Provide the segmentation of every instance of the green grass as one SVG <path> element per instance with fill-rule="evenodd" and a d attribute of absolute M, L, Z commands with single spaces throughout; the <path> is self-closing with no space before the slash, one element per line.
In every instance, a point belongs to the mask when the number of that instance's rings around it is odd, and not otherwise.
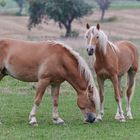
<path fill-rule="evenodd" d="M 136 1 L 132 0 L 128 1 L 117 0 L 113 2 L 112 2 L 110 6 L 110 9 L 114 9 L 118 10 L 123 9 L 139 9 L 140 7 L 140 1 Z"/>
<path fill-rule="evenodd" d="M 140 96 L 139 92 L 140 88 L 138 83 L 136 87 L 136 92 L 132 104 L 132 108 L 134 116 L 134 120 L 128 121 L 125 123 L 121 123 L 114 120 L 114 116 L 116 112 L 116 103 L 114 99 L 113 90 L 109 81 L 106 84 L 105 116 L 103 122 L 94 124 L 83 124 L 83 117 L 81 113 L 76 104 L 76 97 L 75 92 L 69 84 L 65 83 L 61 86 L 61 93 L 59 105 L 59 109 L 61 117 L 65 120 L 66 125 L 56 125 L 52 124 L 51 115 L 52 110 L 51 97 L 48 91 L 46 93 L 41 104 L 37 113 L 37 117 L 39 125 L 38 127 L 31 127 L 28 123 L 28 115 L 31 109 L 33 101 L 35 94 L 35 92 L 31 85 L 27 83 L 17 81 L 7 76 L 0 84 L 0 119 L 2 123 L 0 126 L 0 140 L 48 140 L 64 140 L 62 139 L 69 140 L 92 140 L 90 139 L 99 140 L 103 140 L 101 139 L 108 140 L 138 140 L 140 137 L 139 129 L 140 127 L 140 115 L 139 100 Z M 123 105 L 125 108 L 125 100 L 123 100 Z"/>

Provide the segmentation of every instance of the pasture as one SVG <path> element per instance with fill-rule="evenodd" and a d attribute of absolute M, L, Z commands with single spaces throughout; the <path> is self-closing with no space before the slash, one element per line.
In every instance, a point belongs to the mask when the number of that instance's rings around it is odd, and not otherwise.
<path fill-rule="evenodd" d="M 35 90 L 33 89 L 31 84 L 23 82 L 17 81 L 10 77 L 5 77 L 0 83 L 0 122 L 3 122 L 0 125 L 0 140 L 44 140 L 48 139 L 53 140 L 86 140 L 104 140 L 140 140 L 140 135 L 139 131 L 140 127 L 140 93 L 139 95 L 140 87 L 140 72 L 138 74 L 135 93 L 132 102 L 132 112 L 135 119 L 124 122 L 126 123 L 121 123 L 113 119 L 115 115 L 117 106 L 116 102 L 114 98 L 114 93 L 112 85 L 109 81 L 106 82 L 105 87 L 105 115 L 103 121 L 99 123 L 87 124 L 83 124 L 83 118 L 82 114 L 76 104 L 76 97 L 75 92 L 69 84 L 65 82 L 61 87 L 61 93 L 59 103 L 59 109 L 60 115 L 65 121 L 66 125 L 54 125 L 51 119 L 52 113 L 52 105 L 50 93 L 50 88 L 47 89 L 45 95 L 37 113 L 37 117 L 39 125 L 38 127 L 33 127 L 28 124 L 28 116 L 32 106 L 35 94 Z M 96 24 L 100 15 L 100 11 L 95 11 L 94 14 L 83 19 L 82 18 L 82 22 L 76 21 L 73 26 L 73 29 L 79 32 L 80 36 L 78 38 L 70 39 L 61 38 L 60 35 L 64 35 L 64 29 L 60 30 L 57 25 L 53 21 L 49 21 L 47 27 L 45 24 L 39 25 L 34 29 L 32 31 L 28 31 L 26 26 L 28 21 L 28 17 L 18 17 L 12 16 L 0 15 L 0 38 L 12 38 L 30 40 L 42 40 L 53 39 L 62 41 L 74 48 L 77 51 L 84 57 L 90 66 L 90 61 L 83 46 L 85 45 L 85 40 L 83 39 L 85 30 L 86 30 L 85 25 L 87 21 L 91 24 Z M 140 12 L 139 8 L 131 10 L 129 6 L 127 7 L 129 8 L 116 10 L 110 9 L 106 14 L 106 18 L 115 17 L 115 21 L 102 23 L 101 26 L 105 32 L 106 32 L 110 39 L 114 41 L 122 39 L 126 39 L 130 40 L 136 44 L 140 51 L 140 20 L 139 16 Z M 123 104 L 124 112 L 126 107 L 125 96 L 124 93 Z M 124 92 L 125 90 L 125 78 L 122 83 Z M 94 71 L 93 74 L 96 82 Z"/>
<path fill-rule="evenodd" d="M 50 89 L 47 90 L 42 102 L 37 113 L 37 117 L 39 125 L 38 127 L 33 127 L 28 124 L 28 116 L 31 109 L 35 93 L 35 92 L 31 85 L 26 83 L 20 82 L 11 78 L 6 77 L 1 83 L 1 87 L 0 88 L 1 92 L 0 97 L 0 119 L 2 123 L 0 126 L 0 140 L 20 140 L 24 139 L 31 140 L 39 140 L 37 139 L 43 140 L 48 139 L 55 140 L 59 140 L 63 139 L 68 140 L 78 140 L 83 139 L 81 140 L 88 139 L 86 140 L 94 139 L 103 140 L 101 139 L 110 140 L 114 139 L 120 140 L 124 139 L 129 140 L 138 140 L 140 136 L 139 132 L 140 124 L 139 125 L 140 119 L 140 115 L 139 100 L 140 96 L 139 92 L 140 88 L 139 86 L 139 82 L 137 82 L 136 89 L 132 104 L 132 108 L 134 116 L 134 120 L 130 120 L 124 123 L 121 123 L 115 120 L 114 121 L 114 117 L 116 112 L 116 104 L 113 93 L 113 89 L 109 82 L 106 83 L 106 87 L 105 110 L 105 116 L 102 122 L 98 123 L 90 124 L 83 124 L 83 117 L 79 109 L 76 104 L 76 98 L 75 91 L 66 83 L 61 87 L 61 91 L 60 102 L 59 106 L 60 116 L 65 120 L 66 124 L 61 126 L 62 125 L 54 125 L 51 119 L 52 106 L 51 102 Z M 123 100 L 123 104 L 124 110 L 126 106 L 124 98 Z"/>

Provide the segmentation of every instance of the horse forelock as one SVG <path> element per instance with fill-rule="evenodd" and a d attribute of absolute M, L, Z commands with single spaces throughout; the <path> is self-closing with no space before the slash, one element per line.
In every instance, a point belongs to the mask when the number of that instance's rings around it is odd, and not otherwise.
<path fill-rule="evenodd" d="M 107 46 L 108 42 L 110 46 L 114 52 L 118 52 L 119 50 L 117 46 L 111 42 L 109 41 L 107 36 L 104 32 L 104 31 L 100 29 L 99 31 L 96 27 L 97 26 L 93 26 L 88 30 L 87 30 L 86 34 L 90 33 L 91 34 L 92 33 L 100 35 L 99 36 L 99 43 L 100 47 L 99 45 L 101 52 L 102 50 L 104 54 L 107 54 L 107 50 L 108 44 Z"/>

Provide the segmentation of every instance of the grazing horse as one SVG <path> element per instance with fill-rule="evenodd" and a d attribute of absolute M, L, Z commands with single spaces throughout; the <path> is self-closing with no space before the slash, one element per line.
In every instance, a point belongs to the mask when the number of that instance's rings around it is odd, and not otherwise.
<path fill-rule="evenodd" d="M 39 42 L 35 42 L 23 41 L 7 39 L 2 39 L 0 42 L 0 81 L 4 76 L 9 75 L 16 79 L 27 82 L 38 82 L 36 92 L 36 94 L 33 106 L 29 116 L 29 124 L 33 125 L 37 125 L 36 113 L 37 109 L 40 104 L 46 88 L 49 85 L 51 85 L 51 93 L 53 101 L 53 113 L 52 115 L 54 124 L 63 124 L 64 122 L 59 116 L 58 109 L 58 105 L 59 91 L 61 83 L 65 81 L 69 82 L 77 92 L 77 104 L 80 109 L 85 117 L 85 121 L 91 123 L 95 121 L 96 115 L 96 109 L 99 105 L 99 98 L 98 92 L 94 83 L 91 72 L 87 65 L 83 59 L 79 54 L 69 47 L 61 43 L 53 41 Z"/>
<path fill-rule="evenodd" d="M 127 116 L 129 119 L 133 119 L 131 111 L 131 102 L 134 91 L 135 86 L 136 74 L 138 70 L 138 52 L 135 46 L 131 42 L 127 41 L 121 41 L 114 44 L 108 40 L 108 39 L 105 33 L 100 29 L 100 25 L 98 23 L 97 26 L 91 26 L 87 23 L 87 30 L 85 35 L 87 42 L 86 46 L 88 55 L 90 55 L 90 56 L 94 54 L 95 57 L 94 68 L 97 76 L 97 80 L 99 88 L 100 100 L 101 101 L 100 106 L 100 113 L 97 118 L 98 120 L 102 120 L 102 119 L 104 112 L 104 108 L 103 104 L 104 98 L 104 81 L 109 78 L 112 82 L 114 87 L 115 98 L 118 105 L 117 112 L 115 118 L 116 119 L 121 121 L 125 121 L 124 113 L 123 112 L 121 100 L 122 98 L 122 94 L 121 79 L 124 74 L 127 73 L 127 88 L 126 92 L 127 104 Z"/>

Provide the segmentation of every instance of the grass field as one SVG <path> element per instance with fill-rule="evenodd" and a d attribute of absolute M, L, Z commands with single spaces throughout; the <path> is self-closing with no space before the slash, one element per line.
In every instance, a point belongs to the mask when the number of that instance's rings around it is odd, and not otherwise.
<path fill-rule="evenodd" d="M 116 112 L 116 103 L 114 98 L 113 91 L 111 84 L 107 82 L 106 87 L 105 114 L 103 122 L 99 123 L 89 124 L 83 124 L 83 117 L 81 113 L 76 104 L 76 97 L 75 92 L 69 84 L 65 82 L 61 88 L 61 92 L 59 108 L 60 113 L 61 117 L 65 120 L 66 124 L 61 126 L 53 124 L 51 118 L 51 110 L 52 106 L 51 101 L 50 90 L 48 89 L 44 97 L 37 114 L 37 117 L 39 125 L 38 127 L 31 127 L 28 123 L 28 115 L 31 109 L 33 101 L 35 94 L 35 92 L 31 85 L 26 83 L 17 81 L 11 78 L 7 77 L 1 83 L 0 92 L 1 90 L 0 99 L 0 120 L 2 123 L 0 126 L 0 140 L 44 140 L 48 139 L 53 140 L 63 140 L 61 139 L 70 140 L 92 140 L 90 139 L 99 140 L 139 140 L 140 136 L 139 130 L 140 126 L 140 115 L 139 100 L 140 96 L 139 91 L 140 90 L 139 83 L 137 83 L 136 90 L 133 100 L 132 104 L 132 108 L 134 116 L 134 120 L 128 121 L 124 123 L 121 123 L 114 120 L 114 116 Z M 126 106 L 124 99 L 123 101 L 124 111 Z"/>

